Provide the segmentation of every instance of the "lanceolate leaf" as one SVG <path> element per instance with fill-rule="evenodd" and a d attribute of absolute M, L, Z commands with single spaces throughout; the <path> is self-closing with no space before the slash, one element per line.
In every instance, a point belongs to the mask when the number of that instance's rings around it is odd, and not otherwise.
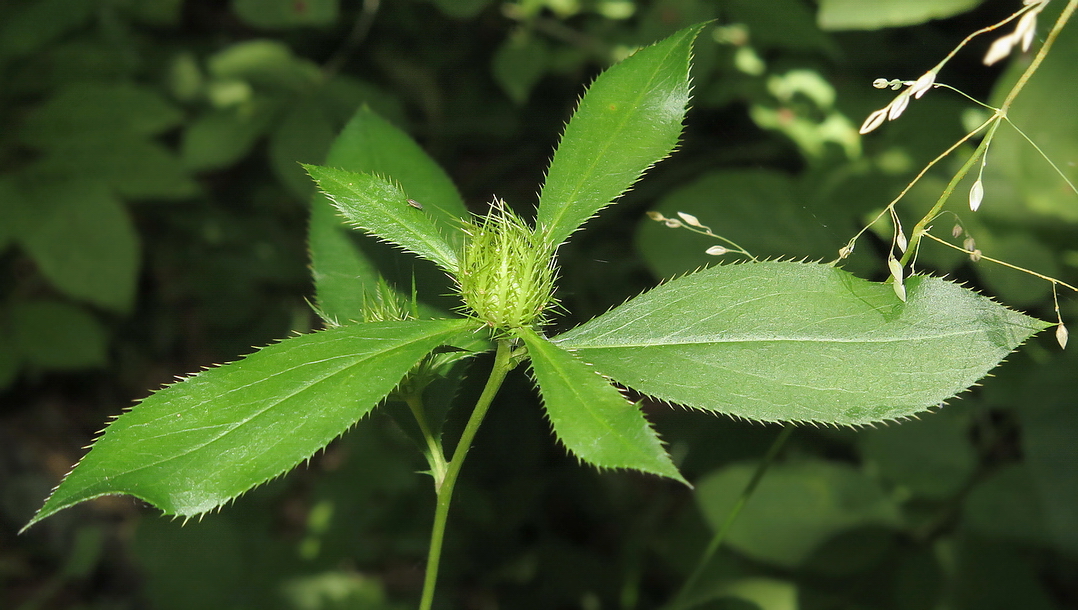
<path fill-rule="evenodd" d="M 891 286 L 869 282 L 827 265 L 786 262 L 764 262 L 714 267 L 664 284 L 553 340 L 555 344 L 570 350 L 619 383 L 672 402 L 755 420 L 860 424 L 908 416 L 942 402 L 974 384 L 1023 341 L 1048 325 L 939 278 L 916 276 L 906 279 L 907 302 L 897 300 Z"/>
<path fill-rule="evenodd" d="M 253 487 L 290 470 L 334 439 L 372 410 L 422 357 L 476 325 L 467 319 L 358 324 L 290 338 L 249 355 L 241 361 L 208 370 L 158 391 L 110 424 L 103 435 L 36 514 L 28 526 L 60 510 L 100 495 L 125 493 L 145 500 L 168 514 L 189 517 L 217 508 Z"/>
<path fill-rule="evenodd" d="M 317 306 L 324 314 L 337 321 L 362 320 L 364 292 L 373 293 L 381 276 L 392 282 L 409 298 L 413 278 L 418 286 L 421 312 L 425 301 L 449 292 L 446 284 L 437 283 L 445 274 L 439 269 L 401 264 L 402 258 L 397 250 L 387 244 L 371 243 L 360 249 L 358 240 L 373 240 L 347 227 L 334 206 L 323 194 L 317 192 L 312 199 L 309 243 Z M 326 159 L 326 166 L 390 177 L 404 188 L 408 196 L 420 202 L 452 246 L 459 248 L 452 231 L 468 213 L 450 178 L 408 135 L 365 107 L 359 109 L 334 143 Z"/>
<path fill-rule="evenodd" d="M 629 468 L 665 476 L 685 482 L 638 407 L 627 401 L 616 388 L 589 366 L 568 352 L 552 344 L 529 329 L 520 331 L 526 345 L 547 413 L 558 437 L 573 454 L 584 461 L 602 468 Z"/>
<path fill-rule="evenodd" d="M 538 213 L 538 223 L 553 245 L 562 243 L 589 218 L 629 189 L 649 167 L 669 154 L 677 143 L 690 93 L 689 66 L 692 42 L 703 26 L 697 25 L 685 29 L 652 46 L 644 48 L 599 76 L 589 89 L 569 123 L 552 161 L 541 195 Z"/>
<path fill-rule="evenodd" d="M 441 234 L 422 204 L 411 203 L 408 196 L 399 188 L 386 180 L 370 174 L 356 173 L 334 168 L 310 165 L 304 165 L 308 172 L 347 220 L 355 226 L 431 261 L 451 272 L 457 269 L 457 253 Z"/>

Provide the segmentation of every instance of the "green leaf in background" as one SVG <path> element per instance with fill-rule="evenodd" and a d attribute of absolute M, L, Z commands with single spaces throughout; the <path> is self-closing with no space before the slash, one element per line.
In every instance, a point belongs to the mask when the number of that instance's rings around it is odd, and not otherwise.
<path fill-rule="evenodd" d="M 283 116 L 270 134 L 269 153 L 270 161 L 278 177 L 292 192 L 307 202 L 317 189 L 299 163 L 325 163 L 326 155 L 332 145 L 339 126 L 328 116 L 325 101 L 318 97 L 312 96 L 299 99 Z"/>
<path fill-rule="evenodd" d="M 437 264 L 447 271 L 453 272 L 458 268 L 457 251 L 450 246 L 421 204 L 410 202 L 408 195 L 397 186 L 386 180 L 370 174 L 362 174 L 323 166 L 303 165 L 349 223 L 380 238 L 388 241 Z"/>
<path fill-rule="evenodd" d="M 851 466 L 823 461 L 806 461 L 772 465 L 746 504 L 729 532 L 727 539 L 731 547 L 754 558 L 788 568 L 799 566 L 819 546 L 835 535 L 852 528 L 868 526 L 898 527 L 901 523 L 898 507 L 884 493 L 875 481 Z M 757 468 L 753 463 L 727 467 L 699 481 L 695 496 L 708 523 L 716 531 L 722 526 Z"/>
<path fill-rule="evenodd" d="M 281 105 L 264 98 L 256 98 L 247 103 L 210 110 L 189 123 L 184 131 L 181 149 L 181 157 L 186 168 L 193 171 L 202 171 L 227 167 L 248 155 L 255 142 L 266 132 L 277 117 Z"/>
<path fill-rule="evenodd" d="M 887 426 L 861 431 L 857 438 L 863 459 L 879 476 L 899 488 L 900 492 L 920 498 L 944 500 L 958 494 L 974 474 L 978 457 L 974 447 L 966 418 L 956 416 L 951 409 L 896 426 Z"/>
<path fill-rule="evenodd" d="M 527 101 L 533 87 L 546 72 L 549 49 L 544 39 L 524 30 L 519 30 L 505 40 L 494 55 L 492 62 L 492 69 L 495 79 L 513 102 L 520 105 Z"/>
<path fill-rule="evenodd" d="M 261 28 L 285 28 L 333 25 L 338 18 L 339 8 L 339 0 L 232 0 L 232 9 L 241 20 L 250 25 Z"/>
<path fill-rule="evenodd" d="M 98 320 L 86 310 L 67 303 L 43 300 L 14 302 L 7 313 L 11 340 L 2 351 L 18 354 L 26 365 L 49 369 L 82 369 L 104 366 L 107 361 L 108 335 Z"/>
<path fill-rule="evenodd" d="M 365 107 L 361 107 L 334 142 L 326 159 L 326 165 L 347 170 L 391 177 L 405 188 L 409 196 L 419 202 L 454 248 L 459 248 L 459 223 L 468 213 L 461 198 L 449 177 L 406 133 Z M 309 243 L 317 303 L 323 314 L 338 320 L 362 320 L 363 292 L 375 292 L 380 275 L 387 275 L 386 267 L 400 264 L 400 252 L 385 244 L 369 243 L 360 248 L 360 240 L 374 241 L 348 228 L 328 199 L 323 194 L 316 194 L 312 201 Z M 447 286 L 444 272 L 432 267 L 424 279 L 423 270 L 418 266 L 402 279 L 409 291 L 411 279 L 415 275 L 420 291 L 427 286 Z M 442 279 L 442 284 L 418 282 L 433 276 Z"/>
<path fill-rule="evenodd" d="M 545 409 L 559 440 L 578 458 L 599 468 L 629 468 L 668 477 L 688 484 L 680 474 L 637 405 L 631 403 L 614 387 L 592 368 L 564 350 L 552 344 L 529 329 L 521 329 L 521 336 L 527 346 L 532 368 L 542 396 Z"/>
<path fill-rule="evenodd" d="M 690 94 L 689 65 L 692 42 L 704 25 L 697 25 L 682 30 L 654 45 L 642 49 L 600 75 L 587 91 L 567 127 L 551 163 L 541 195 L 537 218 L 539 230 L 544 231 L 552 245 L 560 245 L 589 218 L 614 201 L 634 184 L 648 168 L 668 155 L 677 144 Z"/>
<path fill-rule="evenodd" d="M 109 139 L 92 137 L 84 140 L 74 135 L 65 146 L 50 149 L 32 168 L 33 173 L 65 179 L 98 180 L 108 182 L 119 195 L 130 198 L 175 200 L 191 197 L 199 193 L 199 187 L 188 174 L 181 161 L 171 150 L 154 140 L 130 134 L 120 134 Z"/>
<path fill-rule="evenodd" d="M 300 93 L 305 92 L 323 80 L 320 68 L 310 60 L 297 56 L 289 46 L 277 40 L 256 39 L 233 44 L 210 57 L 207 62 L 207 70 L 210 75 L 224 82 L 241 82 L 270 89 L 285 90 Z"/>
<path fill-rule="evenodd" d="M 355 324 L 291 338 L 264 348 L 235 363 L 208 370 L 160 390 L 111 423 L 86 456 L 64 480 L 26 527 L 66 507 L 104 495 L 126 493 L 151 503 L 167 514 L 189 517 L 220 507 L 253 487 L 281 475 L 315 453 L 370 412 L 421 358 L 475 324 L 469 320 L 415 321 L 406 322 Z"/>
<path fill-rule="evenodd" d="M 984 181 L 984 202 L 978 213 L 1001 220 L 1008 226 L 1017 221 L 1029 225 L 1031 213 L 1052 222 L 1058 219 L 1071 223 L 1078 222 L 1078 196 L 1040 153 L 1009 124 L 1000 125 L 989 149 Z M 1074 69 L 1078 59 L 1078 29 L 1072 23 L 1061 31 L 1049 54 L 1008 111 L 1009 119 L 1029 137 L 1073 185 L 1078 185 L 1078 117 L 1072 105 L 1060 102 L 1078 96 Z M 991 101 L 998 106 L 1027 66 L 1025 62 L 1015 60 L 996 84 Z M 1045 13 L 1040 20 L 1050 23 L 1051 16 Z M 1034 267 L 1038 271 L 1051 275 L 1052 271 Z M 984 252 L 996 257 L 989 249 Z"/>
<path fill-rule="evenodd" d="M 666 283 L 552 340 L 619 383 L 667 401 L 755 420 L 860 424 L 906 417 L 938 404 L 973 385 L 1021 343 L 1049 325 L 1006 308 L 953 283 L 936 278 L 913 276 L 906 281 L 907 302 L 900 302 L 889 285 L 872 283 L 828 265 L 787 262 L 764 262 L 713 267 Z"/>
<path fill-rule="evenodd" d="M 1012 463 L 994 472 L 979 481 L 969 492 L 963 505 L 963 526 L 969 530 L 985 536 L 1028 544 L 1050 547 L 1055 543 L 1046 521 L 1042 499 L 1038 494 L 1028 464 Z"/>
<path fill-rule="evenodd" d="M 807 4 L 799 0 L 770 0 L 766 3 L 755 0 L 728 0 L 724 8 L 729 14 L 729 23 L 744 24 L 748 29 L 752 46 L 758 49 L 794 49 L 810 51 L 824 51 L 830 55 L 837 56 L 839 52 L 838 46 L 817 25 Z"/>
<path fill-rule="evenodd" d="M 28 116 L 20 133 L 21 140 L 30 145 L 41 148 L 62 147 L 70 143 L 73 137 L 83 140 L 97 139 L 110 140 L 122 134 L 149 136 L 161 133 L 179 124 L 183 117 L 182 112 L 166 100 L 156 90 L 128 83 L 78 83 L 64 88 Z"/>
<path fill-rule="evenodd" d="M 1042 392 L 1043 403 L 1035 404 L 1031 401 L 1022 405 L 1018 413 L 1021 422 L 1022 446 L 1035 492 L 1030 499 L 1036 498 L 1043 509 L 1044 526 L 1054 547 L 1078 557 L 1078 479 L 1074 475 L 1078 470 L 1078 445 L 1074 441 L 1078 426 L 1078 411 L 1074 408 L 1071 377 L 1068 370 L 1063 377 L 1057 377 L 1050 382 L 1053 387 L 1031 386 L 1031 391 Z"/>
<path fill-rule="evenodd" d="M 70 31 L 76 29 L 89 20 L 97 6 L 95 0 L 44 0 L 25 4 L 14 15 L 0 23 L 0 56 L 17 56 L 29 54 L 40 49 L 57 40 Z"/>
<path fill-rule="evenodd" d="M 734 241 L 757 257 L 785 256 L 818 259 L 833 257 L 843 243 L 843 236 L 829 229 L 813 210 L 807 209 L 794 181 L 785 173 L 767 169 L 744 169 L 712 172 L 667 193 L 653 209 L 670 218 L 677 218 L 677 211 L 692 214 L 715 233 Z M 686 273 L 715 262 L 717 258 L 704 253 L 708 247 L 723 244 L 714 238 L 669 228 L 662 223 L 643 219 L 636 235 L 637 247 L 647 264 L 658 277 L 667 278 Z M 738 255 L 730 254 L 723 257 L 723 261 Z"/>
<path fill-rule="evenodd" d="M 982 0 L 873 0 L 869 2 L 862 0 L 821 0 L 817 20 L 821 30 L 871 30 L 889 27 L 897 27 L 921 24 L 927 21 L 949 17 L 968 11 L 981 4 Z"/>
<path fill-rule="evenodd" d="M 101 181 L 56 179 L 51 182 L 42 177 L 24 188 L 22 203 L 6 202 L 21 206 L 20 233 L 16 238 L 35 261 L 42 274 L 59 289 L 69 295 L 118 312 L 128 312 L 133 305 L 140 260 L 138 237 L 127 211 Z"/>

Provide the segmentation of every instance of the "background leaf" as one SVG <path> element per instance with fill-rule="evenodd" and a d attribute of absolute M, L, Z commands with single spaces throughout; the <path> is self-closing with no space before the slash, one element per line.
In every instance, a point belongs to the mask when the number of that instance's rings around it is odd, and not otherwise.
<path fill-rule="evenodd" d="M 668 401 L 756 420 L 859 424 L 909 416 L 938 404 L 974 384 L 1016 347 L 1047 324 L 1007 309 L 954 283 L 919 275 L 906 280 L 907 302 L 898 301 L 889 285 L 871 283 L 828 265 L 785 262 L 765 262 L 714 267 L 664 284 L 552 340 L 620 383 Z"/>
<path fill-rule="evenodd" d="M 18 356 L 28 365 L 39 368 L 70 369 L 101 367 L 107 363 L 107 333 L 95 317 L 88 312 L 67 303 L 39 299 L 15 303 L 8 314 L 10 327 L 10 343 L 5 341 L 5 350 L 11 357 Z"/>
<path fill-rule="evenodd" d="M 119 312 L 129 311 L 133 305 L 140 260 L 138 237 L 127 211 L 101 181 L 72 179 L 47 181 L 42 177 L 24 188 L 25 200 L 8 203 L 24 207 L 18 224 L 21 228 L 18 240 L 35 260 L 39 269 L 57 288 L 74 297 Z"/>
<path fill-rule="evenodd" d="M 115 420 L 27 526 L 76 503 L 107 494 L 125 493 L 143 499 L 168 514 L 188 517 L 211 511 L 256 486 L 282 474 L 309 457 L 369 413 L 422 357 L 473 323 L 465 320 L 356 324 L 296 337 L 268 346 L 238 362 L 203 372 L 152 394 L 136 407 Z"/>
<path fill-rule="evenodd" d="M 742 510 L 729 533 L 730 546 L 753 557 L 787 568 L 795 567 L 809 557 L 814 550 L 834 535 L 851 528 L 869 526 L 899 526 L 901 519 L 897 507 L 876 482 L 850 466 L 820 461 L 807 461 L 798 463 L 772 465 Z M 729 466 L 703 479 L 697 487 L 696 499 L 708 523 L 715 531 L 723 524 L 756 469 L 754 463 Z"/>
<path fill-rule="evenodd" d="M 785 256 L 815 259 L 833 258 L 844 242 L 843 234 L 830 228 L 820 216 L 824 211 L 805 205 L 796 185 L 785 172 L 761 169 L 740 169 L 707 173 L 690 183 L 669 192 L 651 208 L 669 218 L 677 218 L 677 211 L 693 214 L 716 234 L 729 238 L 758 258 Z M 707 247 L 724 244 L 715 238 L 667 228 L 663 223 L 644 218 L 639 226 L 635 241 L 638 249 L 652 271 L 660 278 L 674 277 L 716 262 L 716 257 L 705 254 Z M 724 263 L 739 255 L 729 253 L 721 258 Z"/>
<path fill-rule="evenodd" d="M 684 114 L 689 100 L 689 61 L 692 43 L 703 26 L 699 25 L 682 30 L 662 41 L 639 51 L 600 75 L 587 91 L 566 128 L 550 166 L 540 199 L 537 222 L 554 245 L 560 244 L 597 211 L 614 201 L 637 181 L 645 171 L 672 151 L 680 136 Z"/>
<path fill-rule="evenodd" d="M 914 25 L 934 19 L 941 19 L 968 11 L 981 4 L 982 0 L 875 0 L 867 3 L 860 0 L 821 0 L 817 17 L 820 28 L 826 30 L 848 30 L 859 29 L 866 30 Z"/>
<path fill-rule="evenodd" d="M 578 458 L 600 468 L 629 468 L 669 477 L 687 484 L 674 465 L 637 405 L 631 403 L 614 387 L 593 369 L 566 351 L 552 344 L 529 329 L 523 329 L 520 334 L 527 346 L 532 368 L 542 396 L 545 409 L 558 438 Z"/>

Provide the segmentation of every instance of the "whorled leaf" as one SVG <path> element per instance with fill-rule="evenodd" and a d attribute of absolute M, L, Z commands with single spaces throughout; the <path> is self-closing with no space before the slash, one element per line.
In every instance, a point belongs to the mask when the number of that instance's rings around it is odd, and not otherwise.
<path fill-rule="evenodd" d="M 527 346 L 532 368 L 542 396 L 544 406 L 557 436 L 574 455 L 586 462 L 601 468 L 629 468 L 665 476 L 686 483 L 640 410 L 592 368 L 565 350 L 554 345 L 530 329 L 520 329 L 519 333 Z"/>
<path fill-rule="evenodd" d="M 467 320 L 417 321 L 357 324 L 290 338 L 264 348 L 234 363 L 210 369 L 156 392 L 112 422 L 83 459 L 61 483 L 26 527 L 74 504 L 108 494 L 129 494 L 152 504 L 168 514 L 188 517 L 216 509 L 248 490 L 295 467 L 361 419 L 395 388 L 407 372 L 434 348 L 453 341 L 462 333 L 469 334 L 475 323 Z"/>
<path fill-rule="evenodd" d="M 308 239 L 317 307 L 327 318 L 339 321 L 363 320 L 363 294 L 375 292 L 380 279 L 384 278 L 410 299 L 412 283 L 417 287 L 421 317 L 441 318 L 451 305 L 438 301 L 438 297 L 451 292 L 450 283 L 444 272 L 430 265 L 402 265 L 400 253 L 389 244 L 378 243 L 366 236 L 359 235 L 347 226 L 331 202 L 319 192 L 312 199 Z M 390 177 L 406 191 L 408 197 L 418 201 L 453 249 L 460 249 L 464 234 L 457 230 L 468 212 L 454 184 L 441 167 L 406 133 L 366 106 L 361 106 L 333 143 L 324 165 L 351 171 Z"/>
<path fill-rule="evenodd" d="M 899 301 L 890 285 L 868 282 L 829 265 L 788 262 L 764 262 L 713 267 L 666 283 L 552 340 L 619 383 L 662 399 L 684 405 L 761 421 L 799 421 L 853 425 L 909 416 L 941 403 L 977 382 L 1023 341 L 1048 326 L 1042 321 L 1017 313 L 952 282 L 917 275 L 905 279 L 906 302 Z"/>
<path fill-rule="evenodd" d="M 370 174 L 357 173 L 334 168 L 310 165 L 303 165 L 348 222 L 380 238 L 384 239 L 437 264 L 447 271 L 454 272 L 458 267 L 457 253 L 445 238 L 420 204 L 411 202 L 406 194 L 391 182 Z"/>
<path fill-rule="evenodd" d="M 600 75 L 588 90 L 567 126 L 550 166 L 540 199 L 536 224 L 554 246 L 563 242 L 591 216 L 614 201 L 634 184 L 648 168 L 668 155 L 677 144 L 690 94 L 689 67 L 692 43 L 704 25 L 699 24 L 680 31 L 658 43 L 642 49 Z"/>

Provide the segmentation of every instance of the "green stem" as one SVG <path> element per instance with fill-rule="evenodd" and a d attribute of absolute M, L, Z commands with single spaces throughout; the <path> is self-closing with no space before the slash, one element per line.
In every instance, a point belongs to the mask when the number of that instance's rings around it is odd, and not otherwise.
<path fill-rule="evenodd" d="M 904 268 L 917 250 L 918 245 L 928 226 L 938 215 L 946 202 L 953 193 L 959 182 L 964 179 L 968 172 L 973 166 L 985 153 L 1001 121 L 997 119 L 993 121 L 985 136 L 973 153 L 951 179 L 930 211 L 916 223 L 911 232 L 909 244 L 899 262 Z"/>
<path fill-rule="evenodd" d="M 433 600 L 446 524 L 454 486 L 466 456 L 482 421 L 494 397 L 498 391 L 508 371 L 512 369 L 511 359 L 512 349 L 509 339 L 500 339 L 497 343 L 497 349 L 493 366 L 485 387 L 475 406 L 447 467 L 444 479 L 440 483 L 436 482 L 437 504 L 432 532 L 423 591 L 419 610 L 430 610 Z"/>
<path fill-rule="evenodd" d="M 753 493 L 766 472 L 795 429 L 791 426 L 784 426 L 770 447 L 735 504 L 699 559 L 694 570 L 685 581 L 667 610 L 679 610 L 685 606 L 688 595 L 696 585 L 715 554 L 721 546 L 741 511 Z"/>

